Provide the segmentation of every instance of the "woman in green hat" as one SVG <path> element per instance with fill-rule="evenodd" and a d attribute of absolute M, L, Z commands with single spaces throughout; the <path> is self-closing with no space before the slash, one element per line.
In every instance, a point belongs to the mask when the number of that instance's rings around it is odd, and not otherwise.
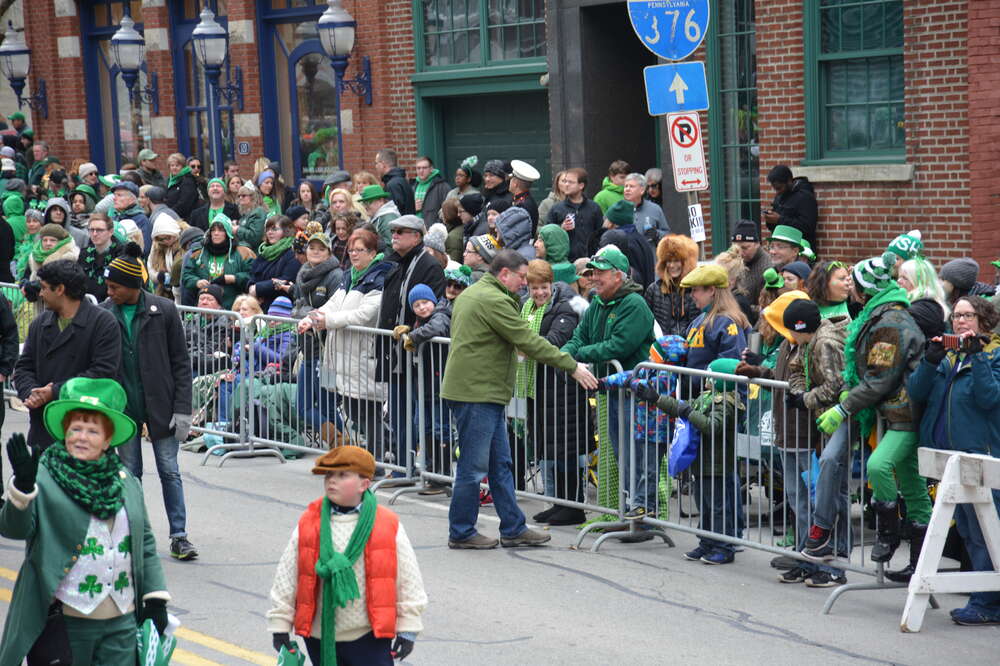
<path fill-rule="evenodd" d="M 45 407 L 44 425 L 57 441 L 40 455 L 30 451 L 22 434 L 15 434 L 7 441 L 7 452 L 14 472 L 6 488 L 8 500 L 0 510 L 0 536 L 27 541 L 26 558 L 19 572 L 0 644 L 0 666 L 18 666 L 29 654 L 47 664 L 67 638 L 74 665 L 131 666 L 137 662 L 137 625 L 150 618 L 161 635 L 167 626 L 166 602 L 170 600 L 139 483 L 110 449 L 131 439 L 137 425 L 123 413 L 126 402 L 125 390 L 115 380 L 82 378 L 69 379 L 63 386 L 58 399 Z M 61 625 L 62 642 L 52 634 Z M 38 641 L 48 622 L 49 635 Z"/>

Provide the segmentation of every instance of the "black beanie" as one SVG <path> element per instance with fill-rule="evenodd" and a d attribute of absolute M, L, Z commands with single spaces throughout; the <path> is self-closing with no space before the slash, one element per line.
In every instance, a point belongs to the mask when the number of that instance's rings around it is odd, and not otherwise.
<path fill-rule="evenodd" d="M 786 328 L 793 332 L 804 333 L 813 333 L 819 328 L 821 321 L 819 309 L 816 303 L 808 299 L 798 299 L 793 301 L 788 305 L 783 314 L 783 323 Z"/>
<path fill-rule="evenodd" d="M 760 242 L 760 233 L 757 224 L 750 220 L 743 219 L 738 221 L 731 239 L 732 242 Z"/>
<path fill-rule="evenodd" d="M 463 196 L 459 199 L 459 203 L 463 210 L 473 216 L 478 215 L 481 211 L 485 201 L 482 195 L 478 193 L 471 193 Z"/>
<path fill-rule="evenodd" d="M 199 292 L 199 296 L 202 294 L 207 294 L 213 297 L 221 307 L 223 305 L 224 293 L 221 286 L 214 284 L 209 284 L 201 289 Z"/>
<path fill-rule="evenodd" d="M 927 339 L 941 335 L 945 332 L 944 310 L 937 301 L 927 298 L 915 300 L 907 310 Z"/>
<path fill-rule="evenodd" d="M 112 260 L 105 270 L 104 275 L 106 281 L 112 281 L 125 287 L 137 289 L 142 289 L 145 283 L 144 275 L 145 271 L 141 261 L 141 249 L 135 242 L 129 242 L 119 256 Z"/>

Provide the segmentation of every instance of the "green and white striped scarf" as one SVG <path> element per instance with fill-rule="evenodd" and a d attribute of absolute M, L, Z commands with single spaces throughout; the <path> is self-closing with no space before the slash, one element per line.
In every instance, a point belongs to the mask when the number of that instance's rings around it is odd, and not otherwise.
<path fill-rule="evenodd" d="M 515 391 L 515 397 L 522 398 L 535 398 L 535 382 L 537 362 L 531 358 L 525 357 L 519 361 L 516 374 Z M 529 298 L 524 304 L 520 313 L 520 319 L 527 321 L 533 333 L 538 334 L 545 314 L 549 307 L 551 300 L 540 307 L 535 305 L 534 301 Z"/>

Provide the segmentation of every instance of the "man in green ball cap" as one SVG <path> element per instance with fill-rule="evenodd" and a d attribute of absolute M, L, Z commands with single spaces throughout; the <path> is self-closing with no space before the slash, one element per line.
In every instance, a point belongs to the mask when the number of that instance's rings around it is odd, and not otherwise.
<path fill-rule="evenodd" d="M 368 185 L 361 192 L 360 201 L 365 207 L 370 218 L 370 222 L 386 245 L 391 245 L 392 238 L 389 223 L 401 217 L 399 209 L 389 193 L 380 185 Z"/>
<path fill-rule="evenodd" d="M 20 111 L 16 111 L 8 116 L 8 118 L 11 122 L 11 126 L 19 135 L 29 128 L 28 128 L 25 114 Z"/>

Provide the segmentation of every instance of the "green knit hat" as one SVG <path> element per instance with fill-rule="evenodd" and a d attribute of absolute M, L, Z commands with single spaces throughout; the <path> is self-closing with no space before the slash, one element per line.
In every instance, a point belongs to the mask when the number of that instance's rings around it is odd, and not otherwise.
<path fill-rule="evenodd" d="M 117 446 L 130 440 L 136 433 L 136 423 L 124 413 L 127 400 L 125 391 L 119 383 L 113 379 L 77 377 L 65 382 L 60 390 L 59 399 L 48 404 L 44 410 L 43 419 L 47 430 L 57 440 L 64 440 L 65 434 L 63 420 L 68 412 L 75 410 L 95 411 L 103 414 L 111 420 L 114 430 L 110 440 L 110 446 Z"/>
<path fill-rule="evenodd" d="M 635 206 L 629 200 L 621 199 L 608 208 L 605 214 L 606 218 L 617 226 L 624 226 L 634 223 L 635 215 Z"/>
<path fill-rule="evenodd" d="M 776 241 L 774 240 L 785 242 L 797 246 L 802 246 L 803 237 L 801 231 L 793 227 L 785 225 L 777 225 L 774 229 L 769 240 Z"/>
<path fill-rule="evenodd" d="M 901 258 L 905 261 L 922 255 L 923 249 L 922 236 L 920 230 L 914 229 L 907 233 L 898 236 L 887 246 L 887 251 L 892 253 Z"/>
<path fill-rule="evenodd" d="M 465 265 L 461 265 L 456 269 L 445 269 L 444 274 L 446 281 L 453 281 L 467 287 L 471 284 L 471 279 L 472 271 L 470 267 Z"/>
<path fill-rule="evenodd" d="M 883 291 L 895 283 L 891 272 L 896 260 L 897 255 L 891 252 L 886 252 L 880 256 L 867 259 L 858 263 L 853 267 L 852 274 L 855 284 L 869 296 L 873 296 Z"/>
<path fill-rule="evenodd" d="M 729 358 L 717 358 L 708 365 L 708 370 L 712 372 L 730 375 L 735 375 L 735 369 L 739 363 L 739 359 Z M 732 381 L 728 381 L 720 379 L 714 379 L 713 382 L 716 391 L 733 391 L 736 387 L 736 383 Z"/>
<path fill-rule="evenodd" d="M 229 238 L 232 239 L 233 237 L 232 223 L 229 217 L 222 213 L 218 213 L 212 221 L 209 227 L 208 234 L 213 226 L 217 224 L 222 226 Z"/>

